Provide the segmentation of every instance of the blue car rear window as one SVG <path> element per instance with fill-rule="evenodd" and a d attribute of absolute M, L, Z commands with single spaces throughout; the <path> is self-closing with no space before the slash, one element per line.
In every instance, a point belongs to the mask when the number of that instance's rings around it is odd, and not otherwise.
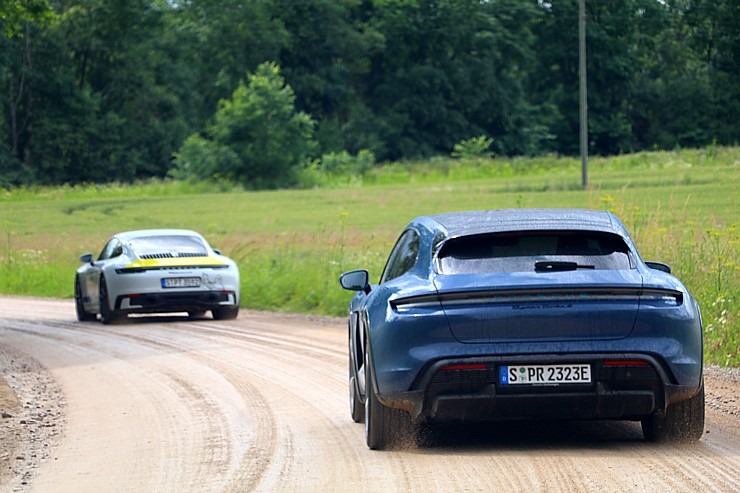
<path fill-rule="evenodd" d="M 621 237 L 607 233 L 583 231 L 548 231 L 538 232 L 526 231 L 461 237 L 449 240 L 443 245 L 437 256 L 437 268 L 441 274 L 466 274 L 496 272 L 552 271 L 581 269 L 606 270 L 628 269 L 633 266 L 628 247 Z"/>

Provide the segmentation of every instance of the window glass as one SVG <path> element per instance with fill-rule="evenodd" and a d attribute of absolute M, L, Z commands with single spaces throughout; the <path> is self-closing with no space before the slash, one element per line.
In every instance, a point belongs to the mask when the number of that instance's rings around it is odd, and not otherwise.
<path fill-rule="evenodd" d="M 528 231 L 501 234 L 468 236 L 450 240 L 442 246 L 437 258 L 437 269 L 443 274 L 463 274 L 493 272 L 512 272 L 585 269 L 602 270 L 628 269 L 633 266 L 628 247 L 620 236 L 607 233 L 582 231 L 573 231 L 537 232 Z"/>
<path fill-rule="evenodd" d="M 392 280 L 408 272 L 415 264 L 419 251 L 419 237 L 417 232 L 413 230 L 407 230 L 399 238 L 390 255 L 380 281 L 382 283 Z"/>
<path fill-rule="evenodd" d="M 130 241 L 131 247 L 138 257 L 143 258 L 195 257 L 196 256 L 207 256 L 208 254 L 206 247 L 202 241 L 197 236 L 175 235 L 161 235 L 136 238 Z"/>
<path fill-rule="evenodd" d="M 98 259 L 103 260 L 113 258 L 118 256 L 122 254 L 122 246 L 119 240 L 113 237 L 106 245 L 100 255 Z"/>
<path fill-rule="evenodd" d="M 114 258 L 120 256 L 123 252 L 123 247 L 121 243 L 120 242 L 116 242 L 116 244 L 111 253 L 111 258 Z"/>

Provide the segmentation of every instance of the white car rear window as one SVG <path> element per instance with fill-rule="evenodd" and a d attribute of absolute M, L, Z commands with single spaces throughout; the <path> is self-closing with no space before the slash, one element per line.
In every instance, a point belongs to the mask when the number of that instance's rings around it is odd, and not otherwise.
<path fill-rule="evenodd" d="M 131 240 L 130 244 L 136 255 L 140 258 L 160 258 L 183 257 L 207 256 L 208 252 L 207 248 L 199 238 L 194 236 L 174 235 L 165 235 L 163 236 L 151 236 L 138 238 Z"/>

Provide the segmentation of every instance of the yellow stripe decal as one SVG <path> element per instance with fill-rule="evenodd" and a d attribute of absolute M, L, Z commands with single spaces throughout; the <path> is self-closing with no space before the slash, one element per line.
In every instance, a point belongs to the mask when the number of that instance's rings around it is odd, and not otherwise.
<path fill-rule="evenodd" d="M 176 257 L 174 258 L 148 259 L 139 259 L 126 266 L 126 268 L 141 268 L 164 267 L 168 267 L 213 266 L 219 266 L 226 265 L 226 262 L 212 257 Z"/>

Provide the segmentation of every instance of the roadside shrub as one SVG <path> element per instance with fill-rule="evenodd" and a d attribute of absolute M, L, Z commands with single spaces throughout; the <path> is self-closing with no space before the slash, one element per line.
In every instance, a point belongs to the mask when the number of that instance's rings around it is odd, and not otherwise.
<path fill-rule="evenodd" d="M 451 157 L 464 160 L 471 159 L 476 159 L 486 157 L 493 157 L 493 153 L 488 150 L 493 143 L 493 139 L 482 135 L 480 136 L 471 138 L 460 142 L 454 145 Z"/>
<path fill-rule="evenodd" d="M 205 137 L 194 135 L 189 137 L 175 157 L 175 169 L 170 173 L 174 177 L 204 179 L 224 179 L 240 183 L 246 188 L 257 189 L 288 187 L 296 184 L 298 170 L 306 163 L 315 146 L 313 139 L 314 121 L 305 113 L 296 111 L 294 91 L 285 82 L 277 65 L 273 63 L 264 63 L 258 67 L 254 74 L 248 74 L 248 83 L 241 82 L 230 100 L 221 100 L 212 123 L 206 128 Z"/>
<path fill-rule="evenodd" d="M 348 152 L 344 151 L 333 153 L 324 154 L 321 158 L 319 167 L 323 172 L 334 175 L 363 175 L 373 167 L 375 163 L 375 156 L 373 152 L 364 148 L 355 156 L 350 155 Z"/>

